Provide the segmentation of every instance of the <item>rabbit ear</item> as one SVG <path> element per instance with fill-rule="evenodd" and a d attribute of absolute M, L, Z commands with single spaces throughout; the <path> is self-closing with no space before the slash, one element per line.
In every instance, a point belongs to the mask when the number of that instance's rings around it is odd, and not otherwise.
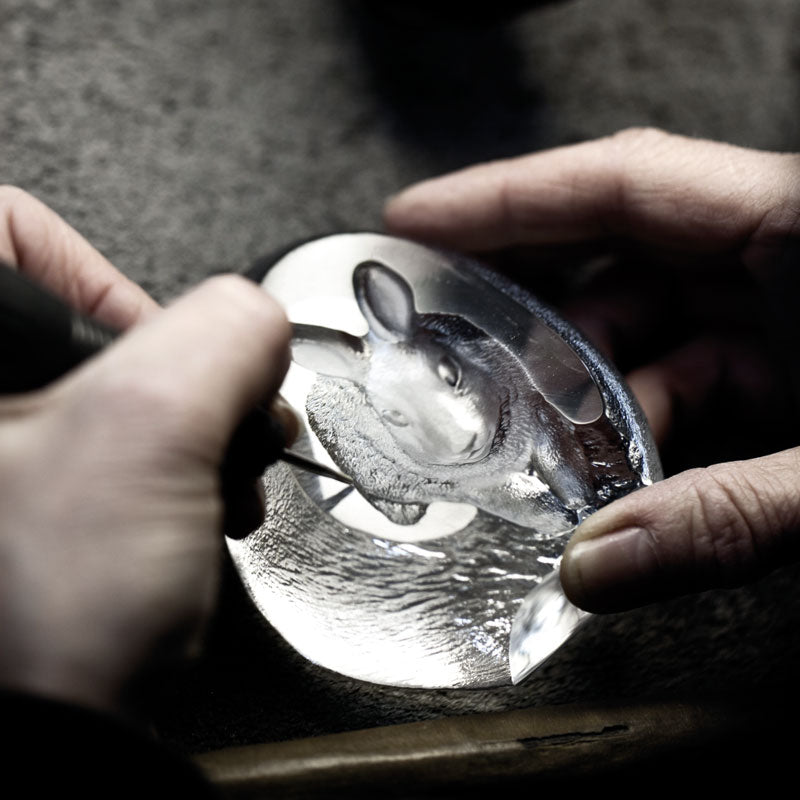
<path fill-rule="evenodd" d="M 365 380 L 367 369 L 367 362 L 364 342 L 359 338 L 338 330 L 318 326 L 294 323 L 291 347 L 293 360 L 299 365 L 324 375 L 348 379 L 360 383 Z"/>
<path fill-rule="evenodd" d="M 369 325 L 370 331 L 379 338 L 390 341 L 398 341 L 411 338 L 414 332 L 416 315 L 412 288 L 405 279 L 396 272 L 377 261 L 365 261 L 357 266 L 353 274 L 353 282 L 357 302 Z"/>

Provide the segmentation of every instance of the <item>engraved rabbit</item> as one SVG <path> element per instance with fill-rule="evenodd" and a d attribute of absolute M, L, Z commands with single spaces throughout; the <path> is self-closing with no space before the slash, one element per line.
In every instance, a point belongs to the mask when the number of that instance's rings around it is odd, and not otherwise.
<path fill-rule="evenodd" d="M 380 263 L 369 260 L 356 267 L 352 276 L 356 301 L 370 328 L 363 338 L 329 328 L 295 323 L 292 359 L 318 374 L 305 403 L 311 427 L 337 464 L 352 477 L 360 492 L 395 524 L 411 524 L 419 520 L 432 501 L 464 502 L 509 521 L 547 533 L 557 533 L 575 526 L 581 511 L 594 502 L 591 464 L 573 425 L 544 399 L 536 389 L 527 370 L 510 349 L 460 315 L 416 312 L 412 287 L 400 274 Z"/>

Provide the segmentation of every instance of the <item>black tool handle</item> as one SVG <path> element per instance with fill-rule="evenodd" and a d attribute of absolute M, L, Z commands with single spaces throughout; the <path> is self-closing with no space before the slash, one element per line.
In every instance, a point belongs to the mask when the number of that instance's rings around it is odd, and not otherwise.
<path fill-rule="evenodd" d="M 42 388 L 100 351 L 115 339 L 118 333 L 72 309 L 57 297 L 31 281 L 12 268 L 0 262 L 0 393 L 19 393 Z M 232 438 L 223 466 L 224 482 L 260 475 L 268 465 L 279 459 L 285 447 L 286 435 L 281 425 L 265 409 L 259 408 L 249 414 L 242 422 Z"/>
<path fill-rule="evenodd" d="M 0 393 L 14 393 L 34 390 L 47 385 L 102 349 L 115 338 L 116 332 L 76 312 L 55 296 L 31 281 L 12 268 L 0 262 Z"/>

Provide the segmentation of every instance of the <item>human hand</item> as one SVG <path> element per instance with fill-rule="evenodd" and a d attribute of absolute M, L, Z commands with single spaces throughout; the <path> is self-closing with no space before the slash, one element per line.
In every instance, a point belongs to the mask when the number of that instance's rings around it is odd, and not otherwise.
<path fill-rule="evenodd" d="M 52 289 L 82 311 L 111 326 L 131 329 L 101 354 L 42 391 L 0 399 L 0 684 L 104 708 L 119 708 L 130 681 L 156 656 L 179 651 L 195 641 L 214 601 L 222 541 L 223 504 L 218 471 L 233 430 L 250 408 L 274 395 L 288 365 L 289 326 L 280 308 L 259 288 L 236 275 L 211 279 L 164 311 L 137 286 L 125 278 L 58 216 L 21 190 L 0 187 L 0 258 Z"/>
<path fill-rule="evenodd" d="M 623 367 L 658 440 L 678 450 L 698 442 L 680 438 L 681 431 L 708 440 L 717 419 L 726 421 L 717 438 L 725 458 L 742 457 L 747 432 L 754 432 L 764 447 L 777 448 L 797 442 L 780 438 L 798 412 L 787 395 L 784 374 L 797 372 L 792 363 L 777 370 L 766 342 L 754 289 L 758 286 L 774 299 L 781 292 L 787 251 L 800 243 L 800 156 L 759 152 L 647 130 L 630 130 L 605 139 L 472 168 L 412 187 L 387 203 L 386 222 L 391 232 L 464 250 L 486 252 L 519 245 L 550 251 L 557 245 L 625 257 L 588 284 L 585 296 L 573 299 L 564 310 L 601 350 Z M 560 573 L 565 592 L 577 605 L 592 611 L 616 611 L 693 591 L 739 585 L 798 557 L 797 534 L 800 523 L 800 447 L 770 455 L 691 469 L 621 499 L 598 511 L 577 529 L 564 554 Z M 532 254 L 529 281 L 535 288 L 536 260 Z M 767 310 L 780 316 L 780 305 Z"/>

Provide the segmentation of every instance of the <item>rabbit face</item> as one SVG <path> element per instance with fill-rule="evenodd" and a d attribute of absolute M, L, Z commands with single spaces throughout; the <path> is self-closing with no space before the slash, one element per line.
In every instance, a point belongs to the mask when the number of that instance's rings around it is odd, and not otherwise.
<path fill-rule="evenodd" d="M 477 368 L 450 343 L 443 343 L 432 337 L 419 334 L 409 342 L 377 344 L 373 350 L 371 367 L 364 387 L 368 400 L 378 413 L 386 429 L 403 451 L 417 462 L 438 465 L 455 465 L 479 461 L 489 453 L 496 434 L 500 414 L 501 396 L 493 389 L 490 377 Z"/>
<path fill-rule="evenodd" d="M 307 325 L 296 325 L 292 357 L 300 364 L 330 377 L 347 379 L 362 387 L 368 404 L 376 411 L 386 431 L 413 461 L 431 465 L 454 465 L 478 462 L 490 452 L 498 429 L 503 398 L 497 382 L 502 370 L 487 363 L 488 336 L 464 319 L 448 314 L 417 314 L 411 287 L 399 274 L 378 262 L 364 262 L 355 269 L 353 279 L 356 301 L 370 328 L 362 340 L 339 331 Z"/>

